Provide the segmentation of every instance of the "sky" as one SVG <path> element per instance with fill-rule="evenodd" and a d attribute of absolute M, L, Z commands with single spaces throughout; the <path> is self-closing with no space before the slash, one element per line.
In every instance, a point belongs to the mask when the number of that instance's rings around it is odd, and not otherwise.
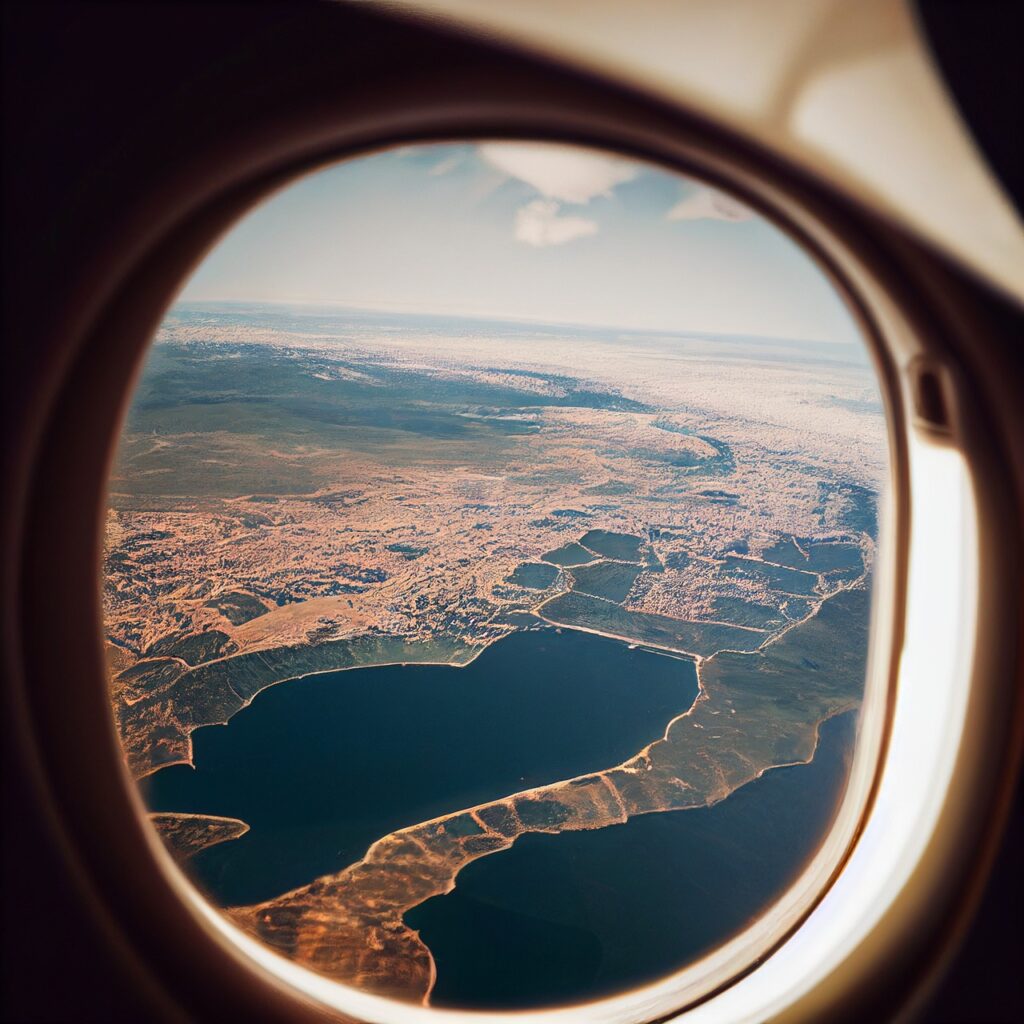
<path fill-rule="evenodd" d="M 595 150 L 545 143 L 494 142 L 477 144 L 431 144 L 395 149 L 347 160 L 299 179 L 264 201 L 233 228 L 199 266 L 180 297 L 182 301 L 231 301 L 327 304 L 376 310 L 452 314 L 677 332 L 705 332 L 837 342 L 855 341 L 858 332 L 833 288 L 809 257 L 779 230 L 734 199 L 676 173 Z"/>

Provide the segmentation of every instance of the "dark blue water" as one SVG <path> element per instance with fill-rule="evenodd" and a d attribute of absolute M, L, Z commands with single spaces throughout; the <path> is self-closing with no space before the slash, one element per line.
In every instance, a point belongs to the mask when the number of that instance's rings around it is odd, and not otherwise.
<path fill-rule="evenodd" d="M 852 712 L 824 724 L 816 756 L 810 765 L 774 769 L 712 808 L 647 815 L 597 831 L 523 836 L 511 849 L 474 862 L 459 874 L 454 892 L 430 900 L 405 916 L 433 952 L 438 972 L 431 1003 L 440 1007 L 519 1009 L 599 997 L 663 977 L 725 941 L 765 910 L 794 880 L 827 831 L 846 780 L 856 718 Z"/>
<path fill-rule="evenodd" d="M 691 704 L 698 691 L 693 663 L 588 634 L 547 630 L 515 633 L 491 646 L 469 666 L 388 666 L 319 675 L 269 688 L 224 726 L 207 726 L 193 733 L 196 769 L 181 764 L 158 771 L 142 785 L 150 809 L 229 815 L 249 822 L 252 830 L 240 839 L 206 849 L 188 863 L 196 882 L 223 906 L 261 901 L 356 862 L 374 840 L 399 828 L 534 786 L 615 765 L 661 735 L 668 721 Z"/>

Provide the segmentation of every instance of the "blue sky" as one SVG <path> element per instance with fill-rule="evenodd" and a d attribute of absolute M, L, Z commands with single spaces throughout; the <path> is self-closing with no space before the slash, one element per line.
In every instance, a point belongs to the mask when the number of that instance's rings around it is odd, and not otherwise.
<path fill-rule="evenodd" d="M 227 300 L 332 304 L 380 310 L 460 314 L 684 332 L 730 333 L 838 342 L 855 340 L 858 332 L 834 290 L 810 259 L 778 230 L 731 199 L 674 173 L 590 150 L 536 143 L 490 143 L 406 147 L 343 162 L 305 177 L 272 196 L 236 225 L 198 268 L 180 298 L 188 301 Z"/>

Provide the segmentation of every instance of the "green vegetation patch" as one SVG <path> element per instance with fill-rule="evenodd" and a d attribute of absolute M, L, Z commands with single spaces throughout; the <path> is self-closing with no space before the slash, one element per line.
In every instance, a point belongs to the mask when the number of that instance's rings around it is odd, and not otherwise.
<path fill-rule="evenodd" d="M 699 492 L 699 495 L 712 503 L 732 507 L 737 507 L 740 503 L 739 495 L 719 489 L 706 489 Z"/>
<path fill-rule="evenodd" d="M 866 533 L 873 538 L 877 537 L 878 524 L 877 495 L 874 491 L 855 483 L 842 481 L 837 483 L 823 481 L 818 483 L 818 500 L 817 511 L 824 521 L 830 513 L 836 516 L 841 528 L 856 533 Z"/>
<path fill-rule="evenodd" d="M 717 596 L 713 603 L 713 616 L 722 621 L 771 631 L 782 628 L 790 621 L 777 607 L 730 596 Z"/>
<path fill-rule="evenodd" d="M 251 409 L 218 407 L 225 420 L 223 427 L 214 427 L 197 416 L 191 423 L 185 414 L 173 428 L 176 435 L 157 447 L 146 433 L 123 437 L 118 450 L 118 459 L 111 476 L 112 503 L 118 508 L 138 508 L 137 499 L 156 496 L 182 496 L 191 500 L 214 497 L 240 497 L 257 491 L 275 495 L 311 493 L 321 486 L 321 481 L 305 461 L 267 454 L 271 444 L 283 451 L 295 446 L 287 439 L 267 433 L 267 441 L 228 432 L 232 426 L 242 426 Z M 154 427 L 150 433 L 165 434 L 165 429 Z"/>
<path fill-rule="evenodd" d="M 814 594 L 818 576 L 811 573 L 770 564 L 756 560 L 729 555 L 724 559 L 723 575 L 758 580 L 768 583 L 771 588 L 790 594 L 809 596 Z"/>
<path fill-rule="evenodd" d="M 165 660 L 139 664 L 131 671 L 133 685 L 161 678 L 162 687 L 131 704 L 118 704 L 119 723 L 130 767 L 139 776 L 166 764 L 182 760 L 187 746 L 185 734 L 195 727 L 226 722 L 261 690 L 280 682 L 313 673 L 397 663 L 445 663 L 465 666 L 482 649 L 446 637 L 422 641 L 393 637 L 366 636 L 311 645 L 299 645 L 238 655 L 198 666 L 168 679 L 172 663 Z M 153 727 L 154 720 L 168 722 L 166 726 Z"/>
<path fill-rule="evenodd" d="M 612 393 L 591 392 L 566 377 L 563 394 L 546 394 L 465 378 L 454 380 L 427 373 L 377 365 L 328 360 L 316 353 L 240 344 L 164 343 L 152 349 L 136 392 L 111 482 L 118 502 L 155 495 L 236 497 L 256 493 L 270 495 L 311 493 L 338 477 L 330 458 L 310 461 L 310 450 L 367 452 L 394 466 L 434 461 L 495 465 L 513 449 L 516 439 L 540 430 L 532 410 L 550 405 L 643 410 L 644 406 Z"/>
<path fill-rule="evenodd" d="M 443 827 L 444 832 L 448 835 L 457 838 L 463 838 L 481 834 L 484 830 L 476 820 L 468 813 L 458 814 L 445 820 Z"/>
<path fill-rule="evenodd" d="M 174 635 L 162 638 L 145 652 L 147 656 L 159 656 L 179 658 L 193 666 L 234 653 L 238 646 L 221 630 L 209 630 L 204 632 L 187 635 Z"/>
<path fill-rule="evenodd" d="M 427 553 L 429 549 L 405 543 L 393 543 L 385 546 L 387 550 L 400 555 L 403 558 L 408 561 L 415 560 Z"/>
<path fill-rule="evenodd" d="M 268 686 L 311 673 L 398 663 L 467 663 L 479 649 L 448 638 L 423 641 L 392 637 L 363 636 L 350 639 L 330 641 L 308 646 L 300 645 L 248 653 L 194 669 L 183 678 L 192 677 L 200 688 L 220 678 L 246 701 Z"/>
<path fill-rule="evenodd" d="M 516 836 L 520 830 L 519 824 L 510 807 L 503 803 L 495 803 L 484 807 L 476 813 L 488 828 L 505 836 Z"/>
<path fill-rule="evenodd" d="M 625 482 L 617 480 L 610 480 L 601 484 L 590 487 L 584 490 L 583 494 L 598 496 L 621 496 L 633 493 L 635 491 L 635 487 Z"/>
<path fill-rule="evenodd" d="M 571 567 L 594 561 L 594 554 L 577 543 L 571 542 L 541 556 L 544 561 L 560 566 Z"/>
<path fill-rule="evenodd" d="M 864 589 L 840 593 L 824 602 L 820 611 L 756 652 L 724 651 L 704 661 L 701 673 L 707 700 L 696 703 L 690 713 L 672 720 L 664 741 L 651 746 L 641 772 L 616 769 L 608 774 L 626 805 L 649 810 L 698 805 L 730 793 L 769 767 L 811 760 L 821 721 L 856 707 L 863 692 L 870 594 Z M 683 779 L 689 788 L 680 795 L 678 781 Z"/>
<path fill-rule="evenodd" d="M 803 569 L 807 568 L 806 563 L 807 559 L 797 546 L 793 538 L 782 539 L 763 551 L 762 557 L 767 561 L 794 568 Z"/>
<path fill-rule="evenodd" d="M 589 530 L 580 540 L 580 544 L 600 555 L 608 558 L 626 561 L 638 561 L 640 557 L 640 550 L 643 543 L 642 538 L 633 535 L 601 530 Z"/>
<path fill-rule="evenodd" d="M 816 542 L 802 541 L 798 544 L 792 537 L 778 542 L 764 552 L 762 557 L 767 561 L 796 569 L 819 573 L 856 570 L 858 575 L 863 567 L 863 560 L 859 544 L 848 542 Z"/>
<path fill-rule="evenodd" d="M 758 762 L 779 764 L 806 759 L 817 725 L 826 717 L 856 706 L 863 692 L 868 639 L 870 593 L 864 588 L 837 594 L 822 604 L 820 611 L 756 654 L 724 653 L 705 663 L 702 670 L 706 688 L 730 701 L 736 710 L 736 725 L 744 727 L 744 750 Z"/>
<path fill-rule="evenodd" d="M 531 797 L 520 797 L 515 800 L 515 810 L 525 829 L 533 831 L 557 828 L 561 824 L 570 816 L 569 810 L 555 799 L 539 799 Z"/>
<path fill-rule="evenodd" d="M 813 572 L 828 573 L 836 571 L 861 573 L 864 566 L 862 552 L 859 545 L 852 543 L 819 543 L 805 546 L 808 556 L 808 566 Z"/>
<path fill-rule="evenodd" d="M 214 608 L 218 611 L 234 625 L 239 625 L 256 618 L 266 613 L 267 608 L 259 598 L 244 592 L 230 592 L 207 601 L 204 606 Z"/>
<path fill-rule="evenodd" d="M 543 590 L 551 586 L 557 579 L 560 571 L 556 566 L 542 562 L 538 563 L 524 563 L 518 566 L 512 574 L 507 577 L 505 581 L 528 589 Z"/>
<path fill-rule="evenodd" d="M 557 625 L 574 626 L 629 640 L 703 656 L 725 649 L 754 651 L 766 638 L 765 632 L 728 625 L 693 622 L 655 614 L 630 611 L 612 603 L 575 592 L 570 592 L 553 598 L 540 609 L 543 617 Z"/>
<path fill-rule="evenodd" d="M 140 661 L 120 673 L 117 677 L 117 682 L 137 697 L 142 695 L 155 693 L 182 675 L 184 668 L 179 660 L 170 658 L 160 658 Z"/>
<path fill-rule="evenodd" d="M 573 590 L 596 597 L 616 602 L 624 601 L 641 570 L 639 566 L 617 562 L 600 562 L 595 564 L 583 566 L 572 570 Z"/>
<path fill-rule="evenodd" d="M 864 571 L 863 562 L 860 566 L 843 569 L 834 570 L 827 573 L 828 580 L 832 583 L 843 583 L 852 582 L 860 577 Z"/>
<path fill-rule="evenodd" d="M 814 603 L 810 600 L 787 595 L 780 603 L 781 610 L 786 617 L 791 622 L 805 618 L 811 611 Z"/>
<path fill-rule="evenodd" d="M 665 567 L 658 557 L 653 548 L 649 547 L 644 556 L 644 565 L 650 572 L 659 573 L 663 572 Z"/>

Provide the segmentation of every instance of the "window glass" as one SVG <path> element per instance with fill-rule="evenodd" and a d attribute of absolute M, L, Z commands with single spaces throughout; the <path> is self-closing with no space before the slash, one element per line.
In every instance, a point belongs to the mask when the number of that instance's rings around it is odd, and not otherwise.
<path fill-rule="evenodd" d="M 522 1009 L 598 998 L 651 981 L 694 962 L 770 910 L 828 835 L 847 782 L 864 688 L 879 492 L 888 471 L 884 412 L 863 341 L 834 288 L 797 244 L 734 198 L 671 172 L 601 152 L 548 144 L 490 143 L 406 147 L 344 162 L 301 179 L 256 208 L 200 265 L 161 325 L 130 404 L 110 485 L 103 585 L 112 705 L 126 759 L 159 833 L 196 887 L 243 930 L 313 971 L 375 993 L 442 1008 Z"/>

